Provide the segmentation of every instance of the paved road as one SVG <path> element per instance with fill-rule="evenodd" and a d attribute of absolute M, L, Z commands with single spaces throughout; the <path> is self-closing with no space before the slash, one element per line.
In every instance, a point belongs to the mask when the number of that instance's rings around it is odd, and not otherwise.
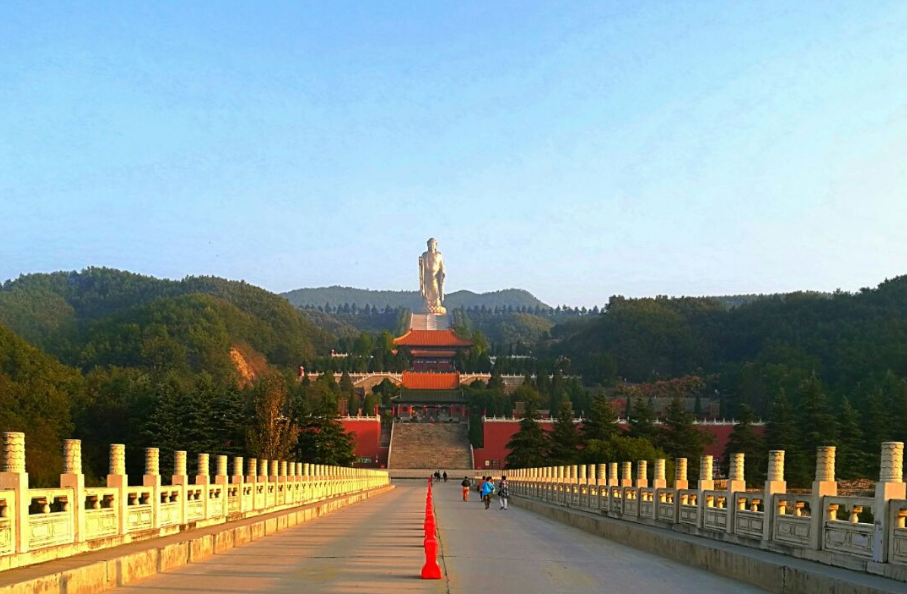
<path fill-rule="evenodd" d="M 477 592 L 559 594 L 620 593 L 648 594 L 765 593 L 760 590 L 693 568 L 621 545 L 519 508 L 500 510 L 496 499 L 486 512 L 473 491 L 467 504 L 459 500 L 459 488 L 447 484 L 434 489 L 444 557 L 451 593 L 473 594 Z"/>
<path fill-rule="evenodd" d="M 473 491 L 469 504 L 461 501 L 457 481 L 436 486 L 435 498 L 446 578 L 428 582 L 418 578 L 423 560 L 422 533 L 425 493 L 424 484 L 406 480 L 392 492 L 202 561 L 121 589 L 117 593 L 149 594 L 153 592 L 228 594 L 252 592 L 416 594 L 472 594 L 483 592 L 531 594 L 590 593 L 754 593 L 758 590 L 599 538 L 518 508 L 500 512 L 496 503 L 486 512 Z"/>

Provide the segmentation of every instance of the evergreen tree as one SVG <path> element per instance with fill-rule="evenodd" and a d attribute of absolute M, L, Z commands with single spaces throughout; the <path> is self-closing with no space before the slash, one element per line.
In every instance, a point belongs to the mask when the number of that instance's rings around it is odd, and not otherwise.
<path fill-rule="evenodd" d="M 553 463 L 562 464 L 572 464 L 577 459 L 578 453 L 577 448 L 580 442 L 579 436 L 574 419 L 572 408 L 569 401 L 564 400 L 561 404 L 552 430 L 549 436 L 550 446 L 549 457 Z"/>
<path fill-rule="evenodd" d="M 817 447 L 822 446 L 833 445 L 836 441 L 836 424 L 828 404 L 828 400 L 823 387 L 815 374 L 813 374 L 801 383 L 798 391 L 799 400 L 798 415 L 798 428 L 802 446 L 805 453 L 814 454 Z"/>
<path fill-rule="evenodd" d="M 355 390 L 351 377 L 348 371 L 344 370 L 341 376 L 339 387 L 342 395 L 349 397 L 353 395 Z"/>
<path fill-rule="evenodd" d="M 751 407 L 745 404 L 739 404 L 737 421 L 730 435 L 723 453 L 721 467 L 723 472 L 727 475 L 732 454 L 739 453 L 745 454 L 745 478 L 748 484 L 753 485 L 763 484 L 765 480 L 767 460 L 764 438 L 755 432 L 753 425 L 756 419 Z"/>
<path fill-rule="evenodd" d="M 660 437 L 660 446 L 671 458 L 684 457 L 691 461 L 698 460 L 702 454 L 704 446 L 712 441 L 713 437 L 710 433 L 698 430 L 694 424 L 693 415 L 687 412 L 682 401 L 679 397 L 674 397 L 666 409 L 663 421 L 663 427 Z"/>
<path fill-rule="evenodd" d="M 655 424 L 655 414 L 653 408 L 647 399 L 641 397 L 634 400 L 634 407 L 632 411 L 628 411 L 629 437 L 644 439 L 648 440 L 655 444 L 659 436 L 659 431 Z"/>
<path fill-rule="evenodd" d="M 616 410 L 611 406 L 603 389 L 599 388 L 598 392 L 594 398 L 582 429 L 582 436 L 585 441 L 592 440 L 598 440 L 605 441 L 622 432 L 617 424 L 618 419 Z"/>
<path fill-rule="evenodd" d="M 506 461 L 506 468 L 526 468 L 544 466 L 548 442 L 544 431 L 538 422 L 538 394 L 524 398 L 524 413 L 519 425 L 519 429 L 512 437 L 506 446 L 510 451 Z M 524 390 L 529 391 L 528 386 Z"/>
<path fill-rule="evenodd" d="M 250 453 L 255 456 L 273 460 L 288 460 L 296 446 L 300 428 L 291 418 L 287 388 L 282 381 L 266 378 L 255 387 L 253 394 L 254 417 L 248 429 L 247 438 Z"/>
<path fill-rule="evenodd" d="M 300 458 L 311 463 L 344 466 L 351 466 L 356 459 L 354 451 L 354 432 L 347 433 L 338 419 L 336 407 L 329 399 L 324 399 L 317 405 L 307 417 L 300 433 L 296 450 Z"/>
<path fill-rule="evenodd" d="M 871 466 L 870 457 L 862 450 L 863 442 L 863 436 L 859 424 L 859 415 L 845 396 L 842 401 L 841 410 L 838 419 L 838 444 L 836 454 L 836 473 L 839 478 L 846 480 L 870 477 L 869 471 Z"/>
<path fill-rule="evenodd" d="M 785 468 L 786 480 L 791 486 L 802 487 L 809 485 L 812 479 L 807 461 L 814 458 L 805 456 L 802 447 L 799 442 L 797 428 L 792 410 L 787 398 L 785 390 L 781 389 L 776 394 L 771 404 L 769 417 L 766 425 L 765 436 L 766 445 L 768 450 L 785 450 Z"/>

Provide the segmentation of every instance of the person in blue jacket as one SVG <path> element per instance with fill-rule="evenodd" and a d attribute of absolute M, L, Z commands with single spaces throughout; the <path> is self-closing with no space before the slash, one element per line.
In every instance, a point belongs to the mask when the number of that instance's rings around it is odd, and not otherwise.
<path fill-rule="evenodd" d="M 495 487 L 490 477 L 487 477 L 485 481 L 482 485 L 481 490 L 482 499 L 485 505 L 485 509 L 488 510 L 490 506 L 491 501 L 491 497 L 494 492 Z"/>

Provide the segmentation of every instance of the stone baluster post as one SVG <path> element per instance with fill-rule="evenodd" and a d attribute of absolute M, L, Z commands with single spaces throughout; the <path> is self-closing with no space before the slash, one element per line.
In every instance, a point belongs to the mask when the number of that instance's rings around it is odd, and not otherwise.
<path fill-rule="evenodd" d="M 639 460 L 637 463 L 637 475 L 635 485 L 638 488 L 648 488 L 647 467 L 647 460 Z"/>
<path fill-rule="evenodd" d="M 698 488 L 700 492 L 710 490 L 714 490 L 713 469 L 713 457 L 710 455 L 705 455 L 700 457 L 700 470 Z M 700 493 L 700 501 L 705 500 L 701 493 Z"/>
<path fill-rule="evenodd" d="M 769 541 L 771 538 L 771 531 L 774 517 L 777 513 L 773 499 L 773 495 L 786 492 L 786 483 L 784 477 L 784 464 L 785 452 L 782 450 L 771 450 L 768 454 L 768 467 L 766 481 L 764 487 L 763 504 L 764 508 L 763 537 L 763 541 Z"/>
<path fill-rule="evenodd" d="M 744 465 L 745 463 L 745 455 L 742 453 L 733 453 L 729 462 L 729 474 L 727 484 L 728 497 L 730 501 L 732 499 L 735 492 L 746 492 Z"/>
<path fill-rule="evenodd" d="M 202 485 L 206 486 L 210 484 L 210 458 L 208 453 L 200 453 L 198 456 L 198 465 L 197 474 L 195 480 L 195 485 Z"/>
<path fill-rule="evenodd" d="M 578 473 L 577 481 L 580 485 L 584 485 L 588 483 L 587 468 L 584 464 L 578 467 Z"/>
<path fill-rule="evenodd" d="M 687 474 L 688 462 L 687 458 L 675 458 L 675 471 L 673 487 L 676 489 L 688 489 L 689 487 L 688 475 Z"/>
<path fill-rule="evenodd" d="M 288 469 L 288 462 L 282 459 L 279 464 L 278 473 L 278 477 L 279 483 L 283 488 L 282 494 L 280 494 L 280 504 L 286 504 L 289 500 L 289 492 Z"/>
<path fill-rule="evenodd" d="M 150 493 L 152 508 L 152 524 L 154 528 L 159 528 L 160 522 L 161 489 L 162 483 L 160 472 L 159 457 L 159 448 L 145 448 L 145 468 L 142 481 L 142 486 L 150 489 Z"/>
<path fill-rule="evenodd" d="M 228 457 L 225 455 L 218 455 L 216 461 L 215 484 L 224 485 L 228 483 Z"/>
<path fill-rule="evenodd" d="M 268 482 L 268 478 L 269 464 L 267 459 L 260 458 L 258 461 L 258 471 L 259 475 L 258 478 L 259 482 L 266 483 Z"/>
<path fill-rule="evenodd" d="M 873 561 L 880 563 L 888 561 L 889 534 L 892 528 L 890 514 L 890 500 L 907 498 L 907 489 L 903 480 L 903 464 L 904 444 L 900 442 L 883 442 L 881 450 L 880 480 L 876 483 L 873 512 L 875 527 L 873 535 Z"/>
<path fill-rule="evenodd" d="M 63 471 L 60 477 L 60 487 L 66 489 L 72 489 L 73 497 L 69 507 L 73 512 L 73 533 L 75 542 L 83 542 L 85 538 L 85 483 L 82 465 L 81 441 L 76 439 L 66 439 L 63 446 Z"/>
<path fill-rule="evenodd" d="M 608 464 L 608 487 L 619 486 L 620 484 L 618 477 L 618 462 L 612 462 Z"/>
<path fill-rule="evenodd" d="M 261 504 L 258 500 L 257 495 L 259 479 L 258 472 L 258 458 L 250 457 L 247 461 L 247 474 L 245 482 L 249 484 L 251 489 L 251 496 L 250 510 L 256 510 L 261 509 Z"/>
<path fill-rule="evenodd" d="M 236 511 L 240 512 L 248 511 L 246 502 L 244 500 L 244 477 L 243 473 L 244 469 L 244 458 L 238 456 L 234 458 L 233 472 L 230 478 L 230 483 L 235 486 L 238 499 Z"/>
<path fill-rule="evenodd" d="M 727 517 L 726 532 L 730 534 L 734 533 L 736 524 L 736 514 L 740 507 L 736 500 L 735 493 L 746 491 L 745 480 L 745 455 L 742 453 L 733 453 L 729 462 L 729 473 L 726 490 L 727 490 Z"/>
<path fill-rule="evenodd" d="M 31 502 L 29 492 L 29 480 L 26 472 L 25 455 L 25 434 L 20 432 L 3 432 L 3 458 L 0 467 L 0 489 L 14 490 L 13 501 L 14 508 L 10 514 L 13 519 L 13 552 L 24 553 L 29 550 L 29 506 Z"/>
<path fill-rule="evenodd" d="M 620 487 L 632 487 L 633 483 L 632 474 L 632 463 L 628 461 L 621 463 L 621 474 Z"/>
<path fill-rule="evenodd" d="M 607 486 L 607 464 L 597 464 L 597 486 Z"/>
<path fill-rule="evenodd" d="M 118 489 L 115 498 L 115 506 L 117 510 L 119 531 L 121 535 L 126 533 L 126 527 L 128 507 L 127 486 L 128 488 L 128 478 L 125 467 L 125 445 L 121 444 L 111 444 L 109 456 L 109 472 L 106 479 L 107 487 Z"/>
<path fill-rule="evenodd" d="M 660 458 L 655 460 L 653 479 L 653 489 L 663 489 L 667 487 L 666 476 L 666 460 Z"/>

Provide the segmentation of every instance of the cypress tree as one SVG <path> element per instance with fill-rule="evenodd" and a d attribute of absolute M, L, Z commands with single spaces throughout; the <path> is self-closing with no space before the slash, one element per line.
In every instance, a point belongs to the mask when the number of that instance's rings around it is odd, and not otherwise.
<path fill-rule="evenodd" d="M 679 397 L 674 397 L 666 409 L 660 439 L 660 447 L 672 458 L 684 457 L 690 460 L 698 460 L 702 453 L 704 446 L 713 439 L 711 434 L 697 429 L 694 424 L 693 415 L 687 412 L 682 401 Z"/>
<path fill-rule="evenodd" d="M 804 487 L 808 485 L 812 479 L 807 460 L 812 459 L 813 453 L 807 458 L 798 439 L 798 435 L 793 413 L 784 390 L 780 389 L 772 400 L 769 417 L 766 427 L 765 438 L 768 450 L 785 450 L 785 465 L 786 479 L 791 486 Z"/>
<path fill-rule="evenodd" d="M 859 417 L 857 412 L 845 396 L 842 401 L 841 410 L 838 419 L 838 443 L 836 455 L 836 466 L 837 474 L 841 479 L 848 480 L 860 478 L 866 478 L 870 476 L 869 471 L 870 462 L 869 457 L 862 449 L 863 443 L 863 436 L 859 424 Z"/>
<path fill-rule="evenodd" d="M 574 419 L 572 408 L 569 401 L 563 400 L 560 405 L 553 429 L 550 435 L 550 442 L 549 459 L 559 464 L 569 464 L 574 462 L 578 456 L 577 448 L 580 442 L 579 436 Z"/>
<path fill-rule="evenodd" d="M 617 424 L 617 413 L 608 401 L 603 388 L 600 387 L 595 397 L 593 398 L 589 413 L 584 423 L 582 431 L 582 436 L 585 441 L 594 439 L 605 441 L 617 435 L 621 432 Z"/>
<path fill-rule="evenodd" d="M 745 453 L 745 479 L 750 484 L 763 484 L 765 480 L 767 459 L 764 439 L 754 431 L 753 425 L 755 418 L 752 408 L 745 404 L 739 404 L 737 421 L 730 435 L 724 451 L 721 465 L 723 472 L 727 475 L 731 455 L 735 453 Z"/>
<path fill-rule="evenodd" d="M 547 447 L 547 439 L 544 431 L 538 422 L 538 398 L 530 396 L 524 402 L 524 413 L 519 425 L 519 429 L 512 437 L 506 446 L 510 451 L 506 460 L 506 468 L 525 468 L 541 466 L 545 464 L 545 458 Z"/>
<path fill-rule="evenodd" d="M 655 414 L 653 408 L 647 399 L 640 397 L 635 400 L 632 412 L 628 410 L 629 437 L 646 439 L 654 444 L 659 436 L 658 428 L 655 425 Z"/>

